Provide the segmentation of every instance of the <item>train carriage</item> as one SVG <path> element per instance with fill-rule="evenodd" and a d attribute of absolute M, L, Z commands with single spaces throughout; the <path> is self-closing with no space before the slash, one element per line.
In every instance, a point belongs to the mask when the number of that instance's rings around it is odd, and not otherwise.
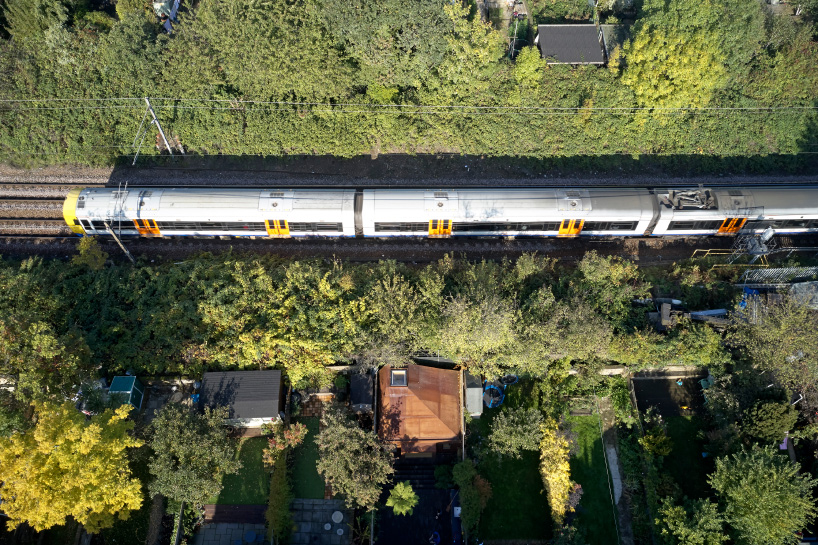
<path fill-rule="evenodd" d="M 806 233 L 818 230 L 818 191 L 814 188 L 755 188 L 751 189 L 706 189 L 656 192 L 659 209 L 659 217 L 651 234 L 659 236 L 670 235 L 690 236 L 695 235 L 734 235 L 740 233 L 761 233 L 768 227 L 773 227 L 777 233 Z"/>
<path fill-rule="evenodd" d="M 109 235 L 111 230 L 120 235 L 159 236 L 242 236 L 279 237 L 324 236 L 331 237 L 354 236 L 354 190 L 315 190 L 159 188 L 155 189 L 133 188 L 121 190 L 96 188 L 71 191 L 64 206 L 64 216 L 70 227 L 77 233 Z"/>
<path fill-rule="evenodd" d="M 653 197 L 648 190 L 582 189 L 444 190 L 434 191 L 388 189 L 384 190 L 364 190 L 363 207 L 363 232 L 365 236 L 385 237 L 402 236 L 575 236 L 582 234 L 600 236 L 631 236 L 644 234 L 654 215 Z"/>

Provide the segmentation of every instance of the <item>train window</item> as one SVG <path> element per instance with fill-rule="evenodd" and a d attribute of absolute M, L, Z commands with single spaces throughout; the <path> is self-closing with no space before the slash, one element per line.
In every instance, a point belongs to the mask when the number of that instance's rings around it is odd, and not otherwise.
<path fill-rule="evenodd" d="M 89 221 L 84 219 L 83 220 L 79 220 L 81 225 L 86 229 L 91 229 L 91 225 Z"/>
<path fill-rule="evenodd" d="M 85 197 L 79 197 L 78 200 L 77 205 L 77 209 L 84 209 L 86 204 Z"/>
<path fill-rule="evenodd" d="M 681 221 L 671 222 L 667 230 L 715 230 L 720 228 L 724 220 L 713 220 L 711 221 Z"/>
<path fill-rule="evenodd" d="M 428 223 L 400 222 L 376 222 L 374 226 L 375 228 L 375 232 L 392 232 L 396 231 L 401 232 L 428 232 L 429 227 Z"/>
<path fill-rule="evenodd" d="M 457 222 L 452 225 L 453 231 L 458 232 L 475 232 L 479 231 L 488 232 L 513 231 L 558 231 L 559 227 L 559 223 L 555 222 L 541 223 L 518 222 L 502 223 L 480 222 Z"/>
<path fill-rule="evenodd" d="M 637 222 L 612 222 L 610 226 L 610 230 L 615 231 L 630 231 L 635 230 L 637 226 Z"/>
<path fill-rule="evenodd" d="M 806 219 L 796 219 L 794 220 L 787 220 L 783 222 L 783 227 L 798 228 L 805 228 L 809 226 L 810 220 Z"/>
<path fill-rule="evenodd" d="M 342 223 L 322 222 L 316 223 L 314 222 L 289 222 L 289 228 L 290 232 L 342 232 Z"/>
<path fill-rule="evenodd" d="M 91 222 L 92 228 L 98 231 L 106 231 L 105 222 L 103 221 L 92 220 Z"/>
<path fill-rule="evenodd" d="M 226 229 L 232 231 L 244 230 L 251 231 L 259 231 L 266 232 L 265 226 L 263 222 L 226 222 L 225 225 Z"/>
<path fill-rule="evenodd" d="M 668 230 L 691 230 L 695 228 L 696 222 L 692 221 L 676 221 L 669 224 Z"/>

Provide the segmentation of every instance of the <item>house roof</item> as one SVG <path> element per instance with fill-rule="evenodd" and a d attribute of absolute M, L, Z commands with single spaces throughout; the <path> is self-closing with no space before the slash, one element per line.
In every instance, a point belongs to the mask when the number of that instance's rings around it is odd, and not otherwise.
<path fill-rule="evenodd" d="M 229 419 L 270 418 L 278 415 L 280 404 L 281 378 L 281 370 L 264 370 L 262 371 L 211 372 L 205 373 L 202 381 L 199 404 L 201 408 L 208 407 L 227 406 L 229 410 Z"/>
<path fill-rule="evenodd" d="M 391 386 L 391 366 L 386 365 L 379 372 L 379 415 L 378 432 L 381 439 L 400 444 L 403 452 L 421 452 L 435 449 L 436 443 L 447 442 L 460 442 L 462 416 L 459 371 L 441 369 L 419 365 L 409 365 L 406 369 L 407 386 Z"/>
<path fill-rule="evenodd" d="M 562 24 L 558 25 L 539 25 L 537 41 L 542 57 L 550 59 L 548 64 L 604 64 L 604 58 L 596 26 L 592 24 Z"/>

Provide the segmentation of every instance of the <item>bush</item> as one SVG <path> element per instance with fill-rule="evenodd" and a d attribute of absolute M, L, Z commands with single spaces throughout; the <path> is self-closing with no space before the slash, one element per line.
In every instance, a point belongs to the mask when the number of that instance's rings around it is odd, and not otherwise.
<path fill-rule="evenodd" d="M 481 514 L 492 494 L 491 487 L 487 480 L 478 474 L 473 462 L 467 460 L 454 465 L 453 474 L 454 481 L 460 490 L 461 518 L 465 532 L 474 533 L 478 526 Z"/>
<path fill-rule="evenodd" d="M 267 510 L 265 516 L 271 532 L 277 543 L 287 543 L 292 527 L 292 520 L 290 512 L 290 505 L 293 497 L 291 484 L 286 463 L 277 463 L 271 477 Z M 286 455 L 283 451 L 279 456 L 286 462 Z"/>
<path fill-rule="evenodd" d="M 742 426 L 743 433 L 750 437 L 767 442 L 775 441 L 779 442 L 783 440 L 787 432 L 792 430 L 798 418 L 798 411 L 788 403 L 766 402 L 759 402 L 752 408 L 745 411 Z"/>
<path fill-rule="evenodd" d="M 415 506 L 417 505 L 419 498 L 412 488 L 409 481 L 397 482 L 390 494 L 386 503 L 386 507 L 392 507 L 395 515 L 411 515 Z"/>
<path fill-rule="evenodd" d="M 453 465 L 440 465 L 435 467 L 434 476 L 435 474 L 435 487 L 439 489 L 449 489 L 454 487 L 453 470 Z"/>

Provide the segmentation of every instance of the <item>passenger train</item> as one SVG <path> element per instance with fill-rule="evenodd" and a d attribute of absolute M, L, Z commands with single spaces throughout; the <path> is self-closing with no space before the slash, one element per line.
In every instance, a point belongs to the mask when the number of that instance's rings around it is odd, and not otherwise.
<path fill-rule="evenodd" d="M 278 238 L 303 237 L 371 237 L 554 236 L 558 237 L 601 236 L 732 235 L 739 233 L 761 233 L 770 226 L 777 233 L 818 233 L 818 187 L 699 188 L 682 190 L 623 188 L 553 189 L 474 189 L 440 190 L 397 189 L 354 189 L 98 188 L 72 189 L 64 202 L 63 213 L 68 226 L 78 235 L 110 235 L 156 237 L 197 236 L 244 236 Z"/>

